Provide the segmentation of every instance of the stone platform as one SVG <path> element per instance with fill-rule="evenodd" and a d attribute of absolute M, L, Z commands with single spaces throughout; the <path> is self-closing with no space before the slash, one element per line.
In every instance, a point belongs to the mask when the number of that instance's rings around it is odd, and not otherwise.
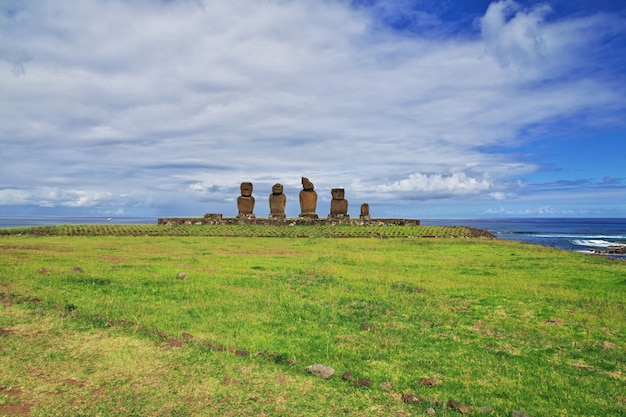
<path fill-rule="evenodd" d="M 263 218 L 250 216 L 224 217 L 220 214 L 207 214 L 202 217 L 176 217 L 158 218 L 158 225 L 219 225 L 252 224 L 281 226 L 300 225 L 357 225 L 361 226 L 376 225 L 420 226 L 420 220 L 412 219 L 378 218 L 350 218 L 349 216 L 322 218 L 305 217 L 287 218 Z"/>

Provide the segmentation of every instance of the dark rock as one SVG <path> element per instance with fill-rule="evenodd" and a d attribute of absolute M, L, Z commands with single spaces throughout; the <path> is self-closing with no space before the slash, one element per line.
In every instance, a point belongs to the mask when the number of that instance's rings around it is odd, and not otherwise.
<path fill-rule="evenodd" d="M 416 385 L 429 386 L 435 386 L 439 383 L 438 382 L 435 378 L 421 378 L 420 380 L 416 382 Z"/>
<path fill-rule="evenodd" d="M 447 403 L 447 407 L 451 408 L 458 412 L 462 414 L 466 414 L 472 412 L 473 410 L 473 406 L 464 404 L 461 403 L 453 400 L 449 400 Z"/>
<path fill-rule="evenodd" d="M 369 388 L 371 385 L 371 380 L 367 378 L 358 378 L 354 383 L 355 386 L 365 388 Z"/>
<path fill-rule="evenodd" d="M 415 394 L 411 393 L 406 393 L 402 395 L 402 400 L 404 403 L 411 404 L 420 404 L 424 402 L 423 398 Z"/>
<path fill-rule="evenodd" d="M 368 323 L 361 323 L 360 325 L 360 329 L 363 330 L 375 332 L 377 330 L 376 326 L 372 325 Z"/>
<path fill-rule="evenodd" d="M 341 377 L 343 381 L 344 380 L 347 381 L 351 381 L 355 379 L 355 378 L 352 373 L 351 373 L 347 371 L 343 373 Z"/>

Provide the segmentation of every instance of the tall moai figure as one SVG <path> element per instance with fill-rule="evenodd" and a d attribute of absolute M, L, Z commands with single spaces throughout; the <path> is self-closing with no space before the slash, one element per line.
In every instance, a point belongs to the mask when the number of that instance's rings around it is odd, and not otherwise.
<path fill-rule="evenodd" d="M 270 212 L 269 217 L 270 219 L 279 220 L 284 220 L 285 218 L 286 196 L 283 192 L 283 185 L 278 183 L 272 187 L 272 193 L 269 197 Z"/>
<path fill-rule="evenodd" d="M 363 203 L 360 208 L 360 219 L 363 220 L 370 220 L 369 204 L 367 203 Z"/>
<path fill-rule="evenodd" d="M 314 185 L 308 178 L 302 177 L 302 183 L 303 189 L 300 193 L 299 196 L 301 211 L 300 217 L 314 218 L 318 218 L 316 212 L 317 198 L 317 194 L 314 190 Z"/>
<path fill-rule="evenodd" d="M 241 194 L 237 200 L 238 213 L 237 217 L 239 218 L 244 217 L 249 218 L 253 218 L 255 217 L 253 213 L 255 201 L 254 197 L 252 197 L 253 186 L 251 182 L 242 182 L 240 186 Z"/>
<path fill-rule="evenodd" d="M 342 188 L 333 188 L 331 191 L 332 200 L 331 201 L 329 218 L 348 218 L 348 201 L 344 198 L 345 194 L 345 190 Z"/>

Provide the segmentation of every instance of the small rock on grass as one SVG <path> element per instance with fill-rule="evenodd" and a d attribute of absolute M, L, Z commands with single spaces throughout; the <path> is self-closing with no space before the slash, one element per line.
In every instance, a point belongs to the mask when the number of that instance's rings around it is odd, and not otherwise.
<path fill-rule="evenodd" d="M 406 393 L 402 395 L 402 400 L 404 403 L 411 404 L 419 404 L 423 403 L 424 399 L 421 397 L 415 394 L 411 393 Z"/>
<path fill-rule="evenodd" d="M 462 414 L 467 414 L 473 411 L 473 406 L 461 403 L 453 400 L 449 400 L 447 403 L 447 406 Z"/>
<path fill-rule="evenodd" d="M 355 379 L 355 378 L 352 373 L 351 373 L 347 371 L 343 373 L 341 377 L 343 381 L 351 381 Z"/>
<path fill-rule="evenodd" d="M 426 413 L 430 415 L 435 415 L 436 413 L 435 409 L 431 407 L 430 407 L 426 409 Z"/>
<path fill-rule="evenodd" d="M 371 380 L 367 378 L 358 378 L 354 383 L 355 386 L 365 388 L 369 388 L 371 385 Z"/>
<path fill-rule="evenodd" d="M 315 364 L 307 367 L 306 370 L 315 376 L 325 379 L 330 379 L 335 373 L 335 369 L 329 366 L 321 364 Z"/>
<path fill-rule="evenodd" d="M 186 272 L 181 272 L 177 274 L 176 277 L 178 279 L 184 280 L 188 278 L 188 276 Z"/>
<path fill-rule="evenodd" d="M 422 378 L 418 381 L 417 381 L 416 385 L 431 386 L 435 386 L 439 383 L 438 382 L 436 378 Z"/>

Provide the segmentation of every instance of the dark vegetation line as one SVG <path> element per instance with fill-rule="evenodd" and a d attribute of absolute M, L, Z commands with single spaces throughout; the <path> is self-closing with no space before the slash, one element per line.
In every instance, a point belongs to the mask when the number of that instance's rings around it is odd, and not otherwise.
<path fill-rule="evenodd" d="M 58 225 L 0 229 L 0 235 L 85 236 L 204 236 L 227 237 L 285 237 L 356 238 L 476 238 L 495 239 L 496 237 L 488 231 L 464 226 L 353 226 L 330 226 L 307 225 L 285 226 L 259 225 L 106 225 L 90 225 Z"/>

